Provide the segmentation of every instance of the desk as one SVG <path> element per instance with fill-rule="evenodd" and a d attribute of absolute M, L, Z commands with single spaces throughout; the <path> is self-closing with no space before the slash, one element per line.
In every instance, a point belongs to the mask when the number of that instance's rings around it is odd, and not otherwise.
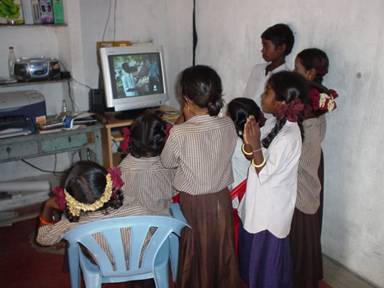
<path fill-rule="evenodd" d="M 101 130 L 104 125 L 98 124 L 72 130 L 65 130 L 43 134 L 37 134 L 0 139 L 0 163 L 49 155 L 66 152 L 79 151 L 81 160 L 92 160 L 102 165 L 103 164 L 101 134 Z M 20 193 L 16 194 L 10 199 L 5 199 L 1 200 L 0 219 L 0 224 L 7 224 L 25 219 L 36 217 L 39 212 L 41 203 L 48 198 L 48 191 L 37 191 L 32 193 Z M 9 209 L 10 205 L 14 208 Z"/>
<path fill-rule="evenodd" d="M 43 134 L 37 134 L 0 139 L 0 163 L 36 157 L 54 154 L 79 150 L 81 159 L 85 160 L 86 159 L 92 160 L 101 164 L 103 163 L 101 140 L 101 128 L 104 127 L 100 124 L 94 124 L 96 125 L 70 130 L 65 130 Z"/>

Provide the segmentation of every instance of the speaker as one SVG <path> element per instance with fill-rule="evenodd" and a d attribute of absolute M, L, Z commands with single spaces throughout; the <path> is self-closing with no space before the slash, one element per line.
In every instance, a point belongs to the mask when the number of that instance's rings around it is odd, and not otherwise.
<path fill-rule="evenodd" d="M 100 89 L 90 89 L 89 94 L 89 108 L 90 112 L 98 113 L 102 113 L 106 111 L 106 106 L 105 102 L 104 91 Z"/>

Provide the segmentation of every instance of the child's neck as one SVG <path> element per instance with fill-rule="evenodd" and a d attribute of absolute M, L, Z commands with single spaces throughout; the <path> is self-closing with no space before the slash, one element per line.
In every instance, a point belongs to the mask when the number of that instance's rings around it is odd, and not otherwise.
<path fill-rule="evenodd" d="M 285 56 L 284 58 L 283 56 L 273 61 L 269 64 L 267 65 L 265 73 L 266 73 L 267 76 L 267 74 L 285 63 Z"/>

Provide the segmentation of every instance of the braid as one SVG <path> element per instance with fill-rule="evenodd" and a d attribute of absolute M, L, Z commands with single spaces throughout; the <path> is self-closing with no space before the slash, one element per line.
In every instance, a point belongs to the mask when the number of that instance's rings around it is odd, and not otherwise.
<path fill-rule="evenodd" d="M 124 198 L 123 191 L 120 189 L 116 189 L 118 190 L 115 190 L 111 197 L 110 202 L 109 200 L 106 204 L 108 208 L 109 207 L 116 209 L 120 208 L 123 204 L 123 200 Z"/>
<path fill-rule="evenodd" d="M 273 140 L 277 135 L 281 129 L 282 129 L 285 124 L 287 120 L 284 117 L 283 119 L 277 120 L 275 125 L 268 135 L 261 141 L 264 148 L 268 148 Z"/>

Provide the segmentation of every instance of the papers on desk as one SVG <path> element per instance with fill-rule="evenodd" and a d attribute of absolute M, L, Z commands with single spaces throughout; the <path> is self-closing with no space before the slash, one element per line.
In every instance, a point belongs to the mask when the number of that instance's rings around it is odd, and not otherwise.
<path fill-rule="evenodd" d="M 64 128 L 64 126 L 63 126 L 59 128 L 42 129 L 39 129 L 39 134 L 43 134 L 52 133 L 63 131 L 74 130 L 79 128 L 83 126 L 81 125 L 73 125 L 73 127 L 71 128 Z"/>
<path fill-rule="evenodd" d="M 39 133 L 44 134 L 46 133 L 57 132 L 64 130 L 73 130 L 78 128 L 82 125 L 89 125 L 94 124 L 98 121 L 94 118 L 93 117 L 94 113 L 86 112 L 79 112 L 66 116 L 51 116 L 47 117 L 46 124 L 42 125 L 39 126 Z M 70 129 L 69 127 L 65 125 L 65 118 L 68 117 L 72 119 L 73 120 L 73 124 Z"/>
<path fill-rule="evenodd" d="M 33 132 L 28 129 L 18 128 L 10 128 L 6 129 L 0 130 L 0 139 L 5 138 L 19 136 L 28 135 L 32 133 Z"/>

